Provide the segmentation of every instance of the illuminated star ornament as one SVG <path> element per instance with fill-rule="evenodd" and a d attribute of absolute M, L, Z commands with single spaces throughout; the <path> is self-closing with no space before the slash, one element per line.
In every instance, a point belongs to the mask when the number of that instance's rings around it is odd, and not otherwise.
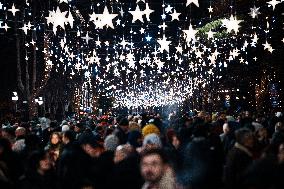
<path fill-rule="evenodd" d="M 88 41 L 94 39 L 90 37 L 89 36 L 88 31 L 85 37 L 80 37 L 83 39 L 85 39 L 87 44 L 90 42 Z"/>
<path fill-rule="evenodd" d="M 4 26 L 1 27 L 6 30 L 7 33 L 8 28 L 10 28 L 7 24 L 6 22 Z"/>
<path fill-rule="evenodd" d="M 257 8 L 255 5 L 253 8 L 250 8 L 251 12 L 249 13 L 252 18 L 257 18 L 260 13 L 259 10 L 261 8 Z"/>
<path fill-rule="evenodd" d="M 229 33 L 233 31 L 237 34 L 239 30 L 240 26 L 238 25 L 243 21 L 241 20 L 237 20 L 237 18 L 232 15 L 231 16 L 229 20 L 228 19 L 224 19 L 222 22 L 223 22 L 223 26 L 227 28 L 227 32 Z"/>
<path fill-rule="evenodd" d="M 198 7 L 199 7 L 199 3 L 198 0 L 187 0 L 186 6 L 188 6 L 193 3 L 194 4 Z"/>
<path fill-rule="evenodd" d="M 113 29 L 114 29 L 114 27 L 112 21 L 118 14 L 110 14 L 107 7 L 105 7 L 104 10 L 103 14 L 100 16 L 100 20 L 101 20 L 103 26 L 109 27 Z"/>
<path fill-rule="evenodd" d="M 147 41 L 151 41 L 152 37 L 149 36 L 149 33 L 148 36 L 146 38 Z"/>
<path fill-rule="evenodd" d="M 268 50 L 271 54 L 274 50 L 271 45 L 271 43 L 270 45 L 267 41 L 265 42 L 267 43 L 263 44 L 264 48 L 264 50 Z"/>
<path fill-rule="evenodd" d="M 150 14 L 151 14 L 155 11 L 149 8 L 149 4 L 147 2 L 146 4 L 146 9 L 142 12 L 145 14 L 147 21 L 150 21 Z"/>
<path fill-rule="evenodd" d="M 67 11 L 63 12 L 62 13 L 60 9 L 59 8 L 58 6 L 56 12 L 52 11 L 51 10 L 48 17 L 46 17 L 47 21 L 47 23 L 52 23 L 53 25 L 53 31 L 55 35 L 57 31 L 57 29 L 58 25 L 59 26 L 63 29 L 65 29 L 65 23 L 69 21 L 67 19 L 66 17 Z"/>
<path fill-rule="evenodd" d="M 160 52 L 163 52 L 163 50 L 167 50 L 165 51 L 169 52 L 169 46 L 171 42 L 172 41 L 167 41 L 166 37 L 165 36 L 164 34 L 163 37 L 163 38 L 156 41 L 160 44 L 161 47 L 159 48 Z"/>
<path fill-rule="evenodd" d="M 213 32 L 210 28 L 210 31 L 207 32 L 208 37 L 207 37 L 209 41 L 210 38 L 214 38 L 214 34 L 217 32 Z"/>
<path fill-rule="evenodd" d="M 281 2 L 276 0 L 272 0 L 268 2 L 267 3 L 273 7 L 273 9 L 274 11 L 277 4 L 281 3 Z"/>
<path fill-rule="evenodd" d="M 137 20 L 141 20 L 139 21 L 143 22 L 143 18 L 144 12 L 143 10 L 142 12 L 137 4 L 135 11 L 128 11 L 131 15 L 132 13 L 133 18 L 132 23 L 133 23 Z"/>
<path fill-rule="evenodd" d="M 94 26 L 98 29 L 103 29 L 104 26 L 109 27 L 113 29 L 114 29 L 113 23 L 113 19 L 116 17 L 117 17 L 118 14 L 110 14 L 107 7 L 105 5 L 104 9 L 103 14 L 97 14 L 93 12 L 93 13 L 89 15 L 90 17 L 90 21 L 91 21 L 96 25 Z"/>
<path fill-rule="evenodd" d="M 194 41 L 195 40 L 195 36 L 197 32 L 197 30 L 194 30 L 192 26 L 192 25 L 191 23 L 188 30 L 183 30 L 183 31 L 186 35 L 186 41 L 189 42 L 192 40 Z"/>
<path fill-rule="evenodd" d="M 59 0 L 59 3 L 64 3 L 64 2 L 68 4 L 68 0 Z"/>
<path fill-rule="evenodd" d="M 179 17 L 181 13 L 177 13 L 175 9 L 174 12 L 171 14 L 170 14 L 172 17 L 172 21 L 175 20 L 179 20 Z"/>
<path fill-rule="evenodd" d="M 8 11 L 12 12 L 13 16 L 15 16 L 16 12 L 20 11 L 18 10 L 20 9 L 16 9 L 15 5 L 13 4 L 11 9 L 8 9 Z"/>

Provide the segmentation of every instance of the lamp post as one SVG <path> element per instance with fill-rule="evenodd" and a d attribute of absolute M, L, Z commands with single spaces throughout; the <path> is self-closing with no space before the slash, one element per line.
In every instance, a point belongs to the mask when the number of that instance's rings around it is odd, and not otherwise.
<path fill-rule="evenodd" d="M 18 99 L 18 95 L 17 92 L 13 92 L 12 101 L 14 102 L 15 106 L 15 112 L 17 112 L 17 102 L 19 98 Z"/>
<path fill-rule="evenodd" d="M 44 103 L 43 98 L 44 97 L 39 97 L 35 99 L 35 101 L 39 106 L 37 110 L 38 115 L 39 113 L 39 109 L 41 106 L 42 104 L 43 106 L 43 101 Z"/>

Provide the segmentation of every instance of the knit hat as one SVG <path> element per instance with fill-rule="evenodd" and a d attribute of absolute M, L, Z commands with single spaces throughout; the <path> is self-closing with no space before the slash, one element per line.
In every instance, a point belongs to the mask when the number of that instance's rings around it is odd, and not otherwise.
<path fill-rule="evenodd" d="M 117 147 L 119 144 L 119 140 L 117 136 L 113 135 L 109 135 L 105 138 L 104 142 L 104 146 L 106 151 L 115 151 Z"/>
<path fill-rule="evenodd" d="M 67 125 L 63 125 L 61 129 L 62 129 L 62 133 L 63 132 L 70 130 L 69 126 Z"/>
<path fill-rule="evenodd" d="M 153 133 L 152 134 L 148 134 L 144 139 L 143 141 L 143 145 L 144 147 L 148 144 L 153 144 L 160 148 L 162 148 L 162 143 L 160 138 L 157 134 Z"/>
<path fill-rule="evenodd" d="M 153 124 L 149 124 L 145 126 L 142 130 L 142 134 L 144 137 L 148 135 L 149 134 L 156 133 L 154 134 L 160 135 L 160 132 L 158 128 Z"/>

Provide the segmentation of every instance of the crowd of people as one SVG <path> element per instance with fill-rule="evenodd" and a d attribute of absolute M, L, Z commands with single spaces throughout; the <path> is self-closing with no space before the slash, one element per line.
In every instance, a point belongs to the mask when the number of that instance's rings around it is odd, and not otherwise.
<path fill-rule="evenodd" d="M 241 113 L 237 116 L 229 115 L 224 112 L 212 114 L 201 111 L 191 115 L 187 114 L 181 115 L 171 114 L 169 118 L 163 118 L 158 114 L 147 114 L 123 116 L 86 116 L 80 119 L 71 118 L 64 120 L 60 123 L 50 120 L 47 115 L 36 122 L 20 122 L 3 125 L 0 130 L 0 188 L 39 189 L 118 189 L 214 189 L 284 189 L 284 184 L 282 180 L 284 176 L 284 129 L 282 113 L 270 116 L 253 114 L 247 111 Z"/>

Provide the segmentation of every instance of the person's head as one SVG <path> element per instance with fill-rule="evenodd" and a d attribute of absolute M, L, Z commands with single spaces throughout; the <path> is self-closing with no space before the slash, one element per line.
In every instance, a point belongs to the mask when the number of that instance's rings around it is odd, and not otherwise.
<path fill-rule="evenodd" d="M 11 144 L 9 140 L 6 138 L 1 138 L 0 136 L 0 158 L 3 154 L 11 152 L 12 150 Z"/>
<path fill-rule="evenodd" d="M 225 134 L 229 133 L 230 130 L 229 125 L 228 123 L 224 123 L 223 126 L 223 133 Z"/>
<path fill-rule="evenodd" d="M 275 132 L 277 132 L 283 130 L 284 130 L 284 126 L 282 122 L 277 122 L 275 125 Z"/>
<path fill-rule="evenodd" d="M 39 174 L 43 175 L 52 168 L 52 163 L 49 156 L 47 152 L 43 151 L 34 151 L 30 156 L 28 159 L 28 171 L 34 172 L 38 172 Z"/>
<path fill-rule="evenodd" d="M 244 114 L 245 117 L 251 117 L 251 115 L 249 111 L 245 111 Z"/>
<path fill-rule="evenodd" d="M 169 143 L 173 145 L 176 149 L 180 146 L 180 140 L 177 134 L 174 130 L 169 130 L 167 133 L 167 138 Z"/>
<path fill-rule="evenodd" d="M 75 131 L 70 130 L 66 130 L 68 131 L 63 132 L 62 138 L 62 142 L 65 144 L 67 144 L 71 142 L 75 141 L 76 135 L 74 132 Z"/>
<path fill-rule="evenodd" d="M 252 131 L 246 128 L 244 128 L 237 130 L 235 133 L 236 138 L 236 142 L 237 142 L 242 145 L 249 148 L 252 148 L 254 144 L 254 139 Z"/>
<path fill-rule="evenodd" d="M 127 133 L 129 129 L 129 122 L 127 118 L 122 118 L 119 123 L 119 126 L 123 132 Z"/>
<path fill-rule="evenodd" d="M 220 112 L 218 119 L 221 120 L 227 121 L 226 120 L 226 113 L 224 112 Z"/>
<path fill-rule="evenodd" d="M 260 128 L 257 130 L 256 130 L 255 134 L 257 139 L 263 139 L 268 138 L 268 132 L 266 128 L 262 127 Z"/>
<path fill-rule="evenodd" d="M 283 143 L 279 145 L 278 152 L 278 159 L 279 163 L 284 163 L 284 143 Z"/>
<path fill-rule="evenodd" d="M 141 132 L 136 130 L 132 130 L 134 131 L 130 131 L 130 133 L 129 133 L 127 142 L 135 148 L 143 146 L 142 145 L 142 143 L 143 141 Z"/>
<path fill-rule="evenodd" d="M 153 134 L 149 134 L 144 138 L 143 143 L 143 147 L 149 149 L 163 148 L 162 147 L 162 143 L 160 138 L 157 134 L 151 133 Z"/>
<path fill-rule="evenodd" d="M 164 173 L 168 167 L 168 160 L 165 153 L 162 150 L 158 149 L 150 149 L 152 150 L 147 150 L 143 152 L 141 156 L 140 167 L 142 177 L 146 180 L 145 181 L 152 183 L 158 183 L 161 179 L 163 177 Z"/>
<path fill-rule="evenodd" d="M 96 137 L 91 133 L 83 133 L 79 138 L 79 142 L 83 150 L 90 156 L 94 158 L 96 158 L 100 156 L 104 150 L 103 146 L 99 144 Z"/>
<path fill-rule="evenodd" d="M 75 125 L 74 130 L 76 133 L 81 132 L 83 128 L 83 124 L 79 122 Z"/>
<path fill-rule="evenodd" d="M 62 133 L 63 132 L 70 130 L 70 129 L 69 125 L 63 125 L 61 129 Z"/>
<path fill-rule="evenodd" d="M 153 133 L 157 135 L 160 135 L 160 131 L 156 125 L 152 124 L 150 124 L 146 125 L 142 130 L 142 134 L 144 138 L 145 137 L 149 134 L 153 134 Z"/>
<path fill-rule="evenodd" d="M 56 132 L 53 132 L 51 135 L 50 139 L 50 143 L 53 145 L 56 145 L 61 143 L 61 137 L 60 133 Z"/>
<path fill-rule="evenodd" d="M 119 138 L 116 136 L 112 134 L 110 135 L 109 135 L 105 138 L 104 143 L 104 147 L 106 151 L 110 151 L 114 152 L 119 144 Z"/>
<path fill-rule="evenodd" d="M 124 144 L 126 145 L 120 145 L 116 148 L 115 153 L 114 159 L 114 163 L 118 163 L 132 155 L 135 152 L 132 146 L 128 144 Z"/>
<path fill-rule="evenodd" d="M 18 139 L 18 137 L 22 137 L 26 135 L 26 129 L 23 127 L 18 127 L 15 131 L 15 135 Z"/>

